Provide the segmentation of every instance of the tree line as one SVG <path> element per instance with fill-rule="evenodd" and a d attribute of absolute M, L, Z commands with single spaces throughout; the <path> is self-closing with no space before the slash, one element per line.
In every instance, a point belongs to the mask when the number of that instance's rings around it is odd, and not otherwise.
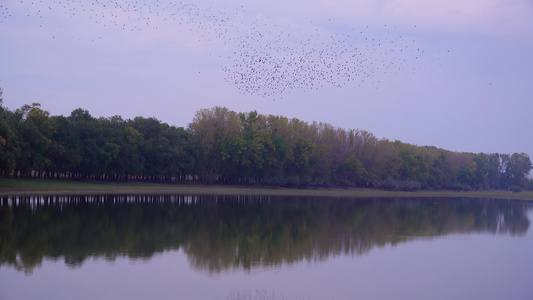
<path fill-rule="evenodd" d="M 526 153 L 500 154 L 454 152 L 431 146 L 422 146 L 376 138 L 372 133 L 362 130 L 337 128 L 327 123 L 307 122 L 294 118 L 260 114 L 255 111 L 240 114 L 222 106 L 198 110 L 187 128 L 171 126 L 154 118 L 137 117 L 125 120 L 119 116 L 94 118 L 87 110 L 77 108 L 68 116 L 52 116 L 36 102 L 12 111 L 2 106 L 0 89 L 0 172 L 2 176 L 83 180 L 180 182 L 189 181 L 211 184 L 248 184 L 293 187 L 372 187 L 399 190 L 434 189 L 510 189 L 533 188 L 533 181 L 527 177 L 533 165 Z"/>

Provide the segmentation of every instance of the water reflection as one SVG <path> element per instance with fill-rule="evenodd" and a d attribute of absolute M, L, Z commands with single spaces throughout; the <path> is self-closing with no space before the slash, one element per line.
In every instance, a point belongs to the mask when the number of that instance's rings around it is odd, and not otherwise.
<path fill-rule="evenodd" d="M 198 270 L 217 272 L 230 268 L 248 269 L 304 261 L 319 261 L 335 255 L 361 255 L 374 248 L 405 243 L 417 238 L 434 238 L 450 234 L 486 233 L 519 236 L 526 234 L 530 224 L 527 213 L 531 206 L 528 202 L 487 199 L 356 199 L 334 198 L 245 196 L 179 196 L 161 195 L 155 196 L 108 195 L 104 196 L 54 196 L 1 198 L 0 203 L 0 267 L 7 265 L 28 273 L 41 264 L 44 258 L 62 260 L 71 267 L 79 267 L 88 257 L 99 257 L 112 261 L 119 256 L 134 259 L 150 259 L 154 254 L 169 250 L 181 250 L 185 252 L 191 265 Z"/>

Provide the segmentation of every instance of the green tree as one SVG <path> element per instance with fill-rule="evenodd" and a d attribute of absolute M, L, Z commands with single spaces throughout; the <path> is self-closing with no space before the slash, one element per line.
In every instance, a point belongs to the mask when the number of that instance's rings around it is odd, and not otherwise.
<path fill-rule="evenodd" d="M 99 179 L 104 172 L 105 168 L 104 162 L 105 162 L 104 154 L 102 150 L 103 145 L 105 144 L 101 122 L 95 118 L 86 110 L 79 108 L 71 112 L 69 118 L 73 132 L 73 136 L 79 137 L 71 145 L 72 147 L 70 151 L 73 151 L 74 155 L 81 157 L 80 163 L 73 168 L 73 177 L 77 179 L 86 179 L 88 178 Z"/>
<path fill-rule="evenodd" d="M 143 138 L 140 141 L 138 150 L 142 159 L 142 169 L 141 174 L 143 180 L 158 180 L 161 174 L 166 169 L 168 162 L 165 157 L 165 151 L 168 151 L 169 146 L 168 141 L 163 136 L 163 131 L 168 125 L 162 123 L 158 120 L 154 118 L 135 117 L 130 124 L 136 131 L 140 133 Z"/>
<path fill-rule="evenodd" d="M 0 175 L 7 176 L 13 171 L 16 165 L 16 156 L 20 154 L 19 149 L 17 146 L 17 138 L 15 130 L 12 125 L 11 119 L 13 114 L 8 109 L 4 108 L 3 103 L 3 89 L 0 85 Z"/>
<path fill-rule="evenodd" d="M 243 158 L 242 158 L 246 143 L 242 138 L 238 137 L 229 137 L 224 140 L 218 142 L 217 147 L 219 152 L 222 165 L 221 171 L 222 181 L 226 183 L 238 183 L 240 179 L 245 177 L 243 168 L 242 163 Z"/>
<path fill-rule="evenodd" d="M 461 169 L 457 174 L 456 179 L 457 182 L 462 185 L 469 188 L 475 186 L 476 180 L 476 171 L 477 171 L 475 162 L 472 163 L 472 164 L 464 166 Z"/>
<path fill-rule="evenodd" d="M 165 153 L 164 161 L 167 163 L 164 175 L 167 181 L 172 179 L 183 180 L 185 176 L 191 174 L 197 161 L 197 158 L 194 151 L 192 143 L 192 137 L 190 133 L 183 128 L 179 127 L 179 128 L 172 126 L 164 126 L 161 139 L 167 147 Z"/>
<path fill-rule="evenodd" d="M 509 156 L 505 156 L 504 161 L 504 171 L 502 175 L 502 188 L 508 188 L 512 186 L 517 186 L 524 187 L 526 182 L 527 176 L 531 170 L 533 166 L 531 161 L 529 157 L 526 153 L 514 153 Z"/>
<path fill-rule="evenodd" d="M 295 175 L 299 176 L 300 178 L 309 176 L 314 163 L 313 155 L 315 150 L 315 146 L 309 138 L 301 138 L 296 144 L 293 153 L 293 158 L 292 169 Z"/>
<path fill-rule="evenodd" d="M 361 187 L 369 185 L 369 178 L 368 173 L 359 160 L 355 157 L 351 157 L 342 163 L 338 168 L 336 172 L 336 180 L 338 184 L 346 186 L 359 186 Z"/>
<path fill-rule="evenodd" d="M 51 163 L 48 169 L 52 177 L 58 177 L 69 178 L 73 177 L 73 171 L 78 168 L 82 161 L 81 142 L 78 129 L 73 125 L 71 119 L 63 116 L 55 116 L 50 118 L 55 130 L 51 138 L 52 142 L 49 149 L 48 153 Z"/>
<path fill-rule="evenodd" d="M 37 171 L 37 177 L 49 166 L 51 162 L 47 156 L 48 148 L 52 144 L 51 137 L 54 131 L 48 112 L 41 109 L 39 103 L 34 103 L 31 105 L 25 105 L 15 111 L 15 127 L 17 132 L 18 142 L 20 149 L 17 159 L 17 163 L 15 173 L 24 176 L 32 176 L 32 171 Z"/>
<path fill-rule="evenodd" d="M 260 182 L 263 178 L 270 177 L 268 171 L 272 170 L 278 163 L 276 148 L 271 139 L 269 134 L 263 131 L 255 131 L 246 135 L 245 142 L 245 146 L 242 152 L 243 155 L 242 164 L 245 169 L 245 174 L 256 182 Z"/>
<path fill-rule="evenodd" d="M 446 173 L 447 165 L 447 157 L 445 152 L 439 149 L 438 152 L 439 153 L 437 158 L 433 161 L 432 167 L 430 171 L 431 176 L 434 178 L 435 182 L 434 188 L 440 188 L 444 186 L 448 186 L 450 183 L 444 181 L 444 174 Z"/>

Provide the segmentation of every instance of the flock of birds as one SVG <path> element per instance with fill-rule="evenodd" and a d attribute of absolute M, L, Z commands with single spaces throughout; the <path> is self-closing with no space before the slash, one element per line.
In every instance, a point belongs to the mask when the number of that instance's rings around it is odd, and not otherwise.
<path fill-rule="evenodd" d="M 188 33 L 199 42 L 212 44 L 212 56 L 218 57 L 227 83 L 232 84 L 241 94 L 269 97 L 279 97 L 293 90 L 318 90 L 327 86 L 336 88 L 357 87 L 370 84 L 378 86 L 389 76 L 405 72 L 415 72 L 421 69 L 420 60 L 424 52 L 415 40 L 399 35 L 394 26 L 386 25 L 381 28 L 355 28 L 347 26 L 340 27 L 334 21 L 297 23 L 290 22 L 282 23 L 262 14 L 248 13 L 244 5 L 231 8 L 208 6 L 203 6 L 195 2 L 164 0 L 14 0 L 8 4 L 0 4 L 0 25 L 7 22 L 14 14 L 23 15 L 33 21 L 37 18 L 40 27 L 57 26 L 56 22 L 46 22 L 59 16 L 75 19 L 83 18 L 102 27 L 100 33 L 105 34 L 105 26 L 132 32 L 148 30 Z"/>
<path fill-rule="evenodd" d="M 275 96 L 291 90 L 318 90 L 328 86 L 337 88 L 356 87 L 368 84 L 379 85 L 384 78 L 404 71 L 417 72 L 421 67 L 419 60 L 423 52 L 414 40 L 410 41 L 389 31 L 374 33 L 347 27 L 342 30 L 343 34 L 333 33 L 326 30 L 315 29 L 310 31 L 304 31 L 298 27 L 287 26 L 279 30 L 272 30 L 271 24 L 254 24 L 249 31 L 240 35 L 233 42 L 238 50 L 233 53 L 231 64 L 223 68 L 227 75 L 227 81 L 233 84 L 244 94 L 257 94 L 265 96 Z"/>

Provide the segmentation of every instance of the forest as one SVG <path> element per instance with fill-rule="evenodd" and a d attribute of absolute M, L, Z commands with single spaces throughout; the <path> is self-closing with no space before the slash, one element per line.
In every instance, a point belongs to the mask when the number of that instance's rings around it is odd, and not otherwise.
<path fill-rule="evenodd" d="M 120 116 L 94 118 L 89 111 L 79 108 L 71 112 L 70 116 L 52 116 L 37 103 L 26 105 L 13 111 L 3 106 L 0 89 L 0 174 L 5 177 L 116 181 L 189 182 L 209 184 L 257 185 L 301 188 L 368 187 L 395 190 L 441 189 L 463 190 L 480 189 L 501 189 L 517 191 L 533 188 L 533 181 L 528 175 L 533 166 L 527 153 L 504 154 L 455 152 L 431 146 L 420 146 L 402 142 L 376 138 L 372 133 L 363 130 L 337 128 L 327 123 L 307 122 L 294 118 L 260 114 L 255 111 L 241 113 L 220 106 L 198 110 L 187 128 L 172 126 L 155 118 L 137 117 L 125 120 Z"/>

